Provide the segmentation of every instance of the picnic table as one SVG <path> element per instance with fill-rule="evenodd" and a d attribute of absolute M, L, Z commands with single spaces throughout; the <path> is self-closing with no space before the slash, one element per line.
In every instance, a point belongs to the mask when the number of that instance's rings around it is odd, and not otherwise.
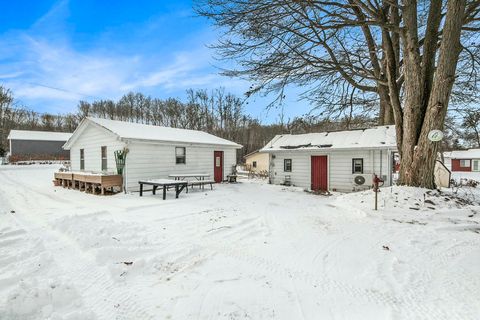
<path fill-rule="evenodd" d="M 169 187 L 175 187 L 176 198 L 178 198 L 179 194 L 186 188 L 187 188 L 187 181 L 183 181 L 167 179 L 153 179 L 151 180 L 143 180 L 139 181 L 140 187 L 140 196 L 143 196 L 143 186 L 146 185 L 150 185 L 153 187 L 152 191 L 155 196 L 156 191 L 159 187 L 163 188 L 163 200 L 166 200 L 166 192 Z"/>
<path fill-rule="evenodd" d="M 210 176 L 210 174 L 204 173 L 190 173 L 182 174 L 184 173 L 181 173 L 177 174 L 170 174 L 169 176 L 170 178 L 174 178 L 174 180 L 185 180 L 185 178 L 194 178 L 199 181 L 205 180 L 205 178 Z"/>
<path fill-rule="evenodd" d="M 212 180 L 205 180 L 206 177 L 210 177 L 210 174 L 204 173 L 180 173 L 178 174 L 170 174 L 168 177 L 173 178 L 177 181 L 185 181 L 186 178 L 194 178 L 197 180 L 195 181 L 188 181 L 188 185 L 192 187 L 192 188 L 195 186 L 199 186 L 203 191 L 206 184 L 210 184 L 211 189 L 213 189 L 213 184 L 216 181 Z M 187 191 L 188 193 L 188 189 L 187 187 Z"/>

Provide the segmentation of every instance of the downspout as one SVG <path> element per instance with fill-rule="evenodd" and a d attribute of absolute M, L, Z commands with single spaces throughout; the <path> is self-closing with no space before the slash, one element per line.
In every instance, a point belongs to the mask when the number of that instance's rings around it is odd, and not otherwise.
<path fill-rule="evenodd" d="M 371 150 L 372 167 L 372 174 L 373 174 L 377 173 L 375 171 L 375 150 Z"/>
<path fill-rule="evenodd" d="M 123 173 L 124 174 L 123 185 L 124 193 L 126 194 L 127 192 L 127 188 L 126 190 L 128 178 L 128 154 L 130 152 L 126 152 L 128 153 L 125 155 L 125 163 Z M 128 139 L 125 143 L 125 147 L 128 151 L 129 149 L 129 143 Z"/>
<path fill-rule="evenodd" d="M 389 185 L 392 186 L 393 184 L 393 170 L 394 166 L 393 161 L 394 160 L 393 153 L 394 152 L 389 149 L 387 149 L 388 163 L 388 168 L 387 166 L 389 173 L 388 175 L 389 179 Z"/>
<path fill-rule="evenodd" d="M 379 162 L 380 168 L 380 177 L 384 176 L 381 174 L 383 173 L 382 169 L 384 168 L 382 168 L 383 160 L 382 162 L 383 151 L 384 150 L 380 149 L 380 164 Z"/>
<path fill-rule="evenodd" d="M 274 180 L 275 180 L 274 175 L 274 170 L 275 166 L 274 161 L 275 160 L 272 153 L 269 153 L 269 184 L 273 184 L 275 183 Z"/>

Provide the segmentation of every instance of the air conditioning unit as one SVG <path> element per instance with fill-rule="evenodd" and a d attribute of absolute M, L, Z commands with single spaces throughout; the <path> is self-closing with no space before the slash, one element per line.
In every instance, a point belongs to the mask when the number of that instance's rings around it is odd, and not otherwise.
<path fill-rule="evenodd" d="M 370 174 L 353 174 L 353 184 L 356 186 L 363 186 L 367 187 L 371 185 L 372 183 L 372 175 Z"/>

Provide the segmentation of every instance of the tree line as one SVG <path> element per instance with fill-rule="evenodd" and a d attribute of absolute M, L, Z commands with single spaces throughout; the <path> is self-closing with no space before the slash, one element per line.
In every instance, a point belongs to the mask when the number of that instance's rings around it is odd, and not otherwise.
<path fill-rule="evenodd" d="M 277 134 L 294 133 L 302 133 L 370 126 L 376 121 L 367 116 L 357 116 L 334 121 L 326 119 L 320 120 L 313 116 L 298 117 L 283 123 L 264 124 L 259 120 L 245 113 L 243 100 L 222 89 L 208 90 L 187 90 L 185 102 L 175 98 L 160 99 L 133 92 L 124 95 L 117 101 L 112 100 L 80 101 L 75 112 L 61 114 L 39 113 L 28 108 L 17 105 L 10 90 L 0 87 L 0 152 L 5 152 L 8 148 L 7 138 L 11 129 L 69 132 L 73 132 L 84 117 L 95 117 L 146 124 L 204 131 L 229 140 L 236 142 L 244 146 L 238 154 L 239 162 L 244 155 L 261 148 Z"/>
<path fill-rule="evenodd" d="M 208 90 L 188 90 L 186 101 L 173 98 L 163 99 L 153 98 L 140 93 L 129 93 L 117 100 L 80 101 L 75 112 L 62 114 L 40 113 L 17 104 L 11 91 L 0 86 L 0 157 L 8 150 L 7 138 L 11 129 L 68 132 L 73 132 L 83 118 L 87 116 L 155 125 L 197 130 L 201 130 L 238 143 L 244 146 L 238 154 L 239 162 L 244 155 L 261 148 L 276 135 L 290 133 L 296 134 L 372 127 L 378 123 L 378 116 L 370 113 L 362 115 L 350 115 L 334 118 L 315 115 L 307 115 L 271 124 L 265 124 L 245 113 L 243 100 L 222 89 Z M 445 132 L 447 136 L 443 143 L 443 150 L 461 149 L 467 147 L 480 147 L 480 111 L 475 108 L 456 110 L 447 119 Z"/>

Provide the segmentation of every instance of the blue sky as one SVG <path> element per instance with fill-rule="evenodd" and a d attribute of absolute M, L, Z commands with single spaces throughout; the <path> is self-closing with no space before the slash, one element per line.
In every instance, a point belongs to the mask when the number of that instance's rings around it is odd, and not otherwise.
<path fill-rule="evenodd" d="M 129 91 L 140 92 L 156 97 L 164 98 L 169 97 L 184 98 L 186 88 L 212 89 L 220 86 L 241 97 L 249 86 L 249 82 L 220 76 L 217 67 L 221 67 L 221 63 L 213 58 L 214 53 L 205 45 L 215 43 L 216 31 L 205 19 L 194 16 L 191 0 L 170 1 L 95 1 L 91 0 L 49 1 L 19 1 L 4 1 L 0 15 L 0 84 L 12 90 L 16 98 L 23 104 L 39 112 L 62 113 L 75 110 L 78 100 L 117 99 Z M 249 98 L 246 112 L 268 124 L 278 119 L 279 110 L 266 111 L 265 107 L 274 97 L 257 97 Z M 297 102 L 295 93 L 287 97 L 284 111 L 287 118 L 306 113 L 310 109 L 306 102 Z"/>

